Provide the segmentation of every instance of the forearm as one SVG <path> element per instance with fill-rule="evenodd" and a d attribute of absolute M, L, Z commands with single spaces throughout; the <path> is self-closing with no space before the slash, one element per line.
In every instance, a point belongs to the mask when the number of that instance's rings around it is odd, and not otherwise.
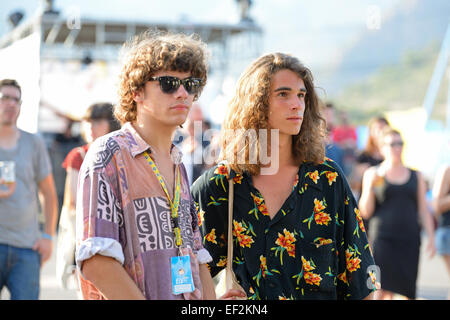
<path fill-rule="evenodd" d="M 85 279 L 91 282 L 103 295 L 107 300 L 145 300 L 144 296 L 140 290 L 128 274 L 122 265 L 116 260 L 112 258 L 100 255 L 96 255 L 84 261 L 82 267 L 82 273 Z"/>
<path fill-rule="evenodd" d="M 210 273 L 208 269 L 206 264 L 200 264 L 199 267 L 200 278 L 201 280 L 203 291 L 203 299 L 206 300 L 215 300 L 216 298 L 215 289 L 213 281 Z"/>
<path fill-rule="evenodd" d="M 429 237 L 433 237 L 434 235 L 434 225 L 431 214 L 426 209 L 422 209 L 420 213 L 420 216 L 422 225 L 426 232 Z"/>
<path fill-rule="evenodd" d="M 434 200 L 433 205 L 434 208 L 437 215 L 441 215 L 441 214 L 450 210 L 450 194 L 449 194 L 445 196 Z"/>
<path fill-rule="evenodd" d="M 45 217 L 44 232 L 50 235 L 54 235 L 56 228 L 58 204 L 56 196 L 56 192 L 44 192 L 40 198 L 41 200 L 41 206 Z"/>
<path fill-rule="evenodd" d="M 375 196 L 374 192 L 370 189 L 369 191 L 364 191 L 361 196 L 358 206 L 359 206 L 360 213 L 363 218 L 367 220 L 371 217 L 374 211 L 375 207 Z"/>

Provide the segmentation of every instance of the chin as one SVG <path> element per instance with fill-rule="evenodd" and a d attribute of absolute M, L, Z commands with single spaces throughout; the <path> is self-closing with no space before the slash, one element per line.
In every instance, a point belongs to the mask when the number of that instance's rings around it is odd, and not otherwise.
<path fill-rule="evenodd" d="M 280 128 L 280 134 L 283 131 L 283 133 L 288 135 L 295 136 L 299 134 L 300 133 L 300 129 L 301 129 L 299 126 L 298 128 L 294 128 L 290 129 L 291 128 L 286 128 L 283 130 L 281 130 Z"/>

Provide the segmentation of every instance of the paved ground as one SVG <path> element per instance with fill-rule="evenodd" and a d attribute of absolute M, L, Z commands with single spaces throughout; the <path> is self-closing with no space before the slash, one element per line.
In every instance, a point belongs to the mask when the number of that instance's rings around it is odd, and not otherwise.
<path fill-rule="evenodd" d="M 418 284 L 418 291 L 417 298 L 422 299 L 439 300 L 446 299 L 448 292 L 450 292 L 450 279 L 440 256 L 436 256 L 430 260 L 424 252 L 426 243 L 426 239 L 423 239 L 422 244 L 422 251 L 419 269 Z M 74 300 L 78 299 L 77 292 L 75 289 L 67 290 L 60 288 L 55 277 L 55 254 L 53 254 L 51 260 L 43 266 L 41 276 L 41 289 L 40 300 Z M 6 289 L 4 289 L 0 294 L 0 299 L 9 299 L 9 294 Z M 397 296 L 397 300 L 403 297 Z"/>

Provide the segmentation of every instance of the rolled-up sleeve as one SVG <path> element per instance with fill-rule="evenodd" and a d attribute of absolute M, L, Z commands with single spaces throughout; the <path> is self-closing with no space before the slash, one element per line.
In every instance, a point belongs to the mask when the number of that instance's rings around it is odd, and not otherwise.
<path fill-rule="evenodd" d="M 75 256 L 76 264 L 81 273 L 82 262 L 96 255 L 101 255 L 113 258 L 122 264 L 124 263 L 124 256 L 123 249 L 120 239 L 120 229 L 123 224 L 123 217 L 122 210 L 117 198 L 114 193 L 111 182 L 114 178 L 106 174 L 111 171 L 103 170 L 103 168 L 94 169 L 90 166 L 89 160 L 82 165 L 79 176 L 77 197 L 76 214 L 77 227 L 76 240 L 76 252 Z"/>

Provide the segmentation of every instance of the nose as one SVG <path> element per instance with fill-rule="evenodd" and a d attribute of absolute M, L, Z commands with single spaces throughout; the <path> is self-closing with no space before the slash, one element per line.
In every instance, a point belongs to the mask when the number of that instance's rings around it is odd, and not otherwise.
<path fill-rule="evenodd" d="M 305 107 L 305 102 L 303 98 L 296 97 L 292 103 L 291 105 L 291 109 L 294 110 L 299 109 L 303 111 Z"/>
<path fill-rule="evenodd" d="M 189 96 L 189 94 L 185 88 L 183 84 L 182 83 L 175 93 L 176 97 L 176 98 L 185 99 Z"/>

